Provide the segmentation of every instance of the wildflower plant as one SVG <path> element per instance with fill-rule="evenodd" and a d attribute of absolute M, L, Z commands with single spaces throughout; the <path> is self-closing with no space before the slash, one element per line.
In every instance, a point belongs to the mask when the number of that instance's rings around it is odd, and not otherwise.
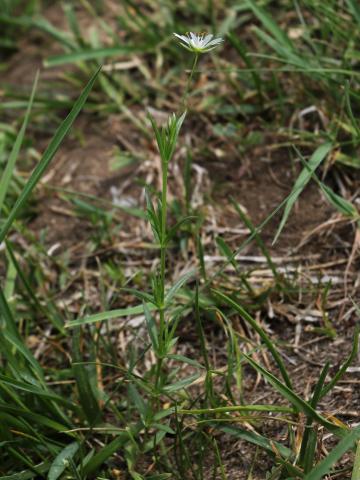
<path fill-rule="evenodd" d="M 178 137 L 186 115 L 186 101 L 196 66 L 199 54 L 208 52 L 220 44 L 222 39 L 213 39 L 213 35 L 197 35 L 190 33 L 187 37 L 177 34 L 173 34 L 182 41 L 181 45 L 195 54 L 193 65 L 182 100 L 182 112 L 178 114 L 172 113 L 163 127 L 159 127 L 150 113 L 149 118 L 153 129 L 161 161 L 162 175 L 162 190 L 155 205 L 152 200 L 149 191 L 146 191 L 147 209 L 147 218 L 152 228 L 154 238 L 160 249 L 160 266 L 158 271 L 152 278 L 152 295 L 145 295 L 140 292 L 133 292 L 144 301 L 144 309 L 153 349 L 157 358 L 157 362 L 155 378 L 155 392 L 159 403 L 159 396 L 162 391 L 163 382 L 162 378 L 162 367 L 164 359 L 170 352 L 176 341 L 174 337 L 176 326 L 176 322 L 167 321 L 165 314 L 175 294 L 194 273 L 190 271 L 182 277 L 166 293 L 166 257 L 167 245 L 182 223 L 188 221 L 193 217 L 185 217 L 172 228 L 167 230 L 167 190 L 169 163 L 173 157 L 177 143 Z M 149 303 L 154 305 L 158 313 L 159 323 L 158 328 L 156 322 L 147 306 Z"/>
<path fill-rule="evenodd" d="M 161 160 L 162 174 L 162 188 L 161 197 L 157 203 L 157 207 L 154 206 L 148 191 L 146 192 L 147 206 L 147 217 L 151 225 L 155 241 L 160 245 L 160 270 L 157 275 L 153 278 L 152 284 L 153 290 L 153 300 L 150 301 L 158 308 L 160 323 L 156 338 L 154 338 L 154 332 L 155 324 L 149 311 L 146 311 L 147 322 L 149 327 L 149 332 L 152 339 L 153 348 L 156 353 L 158 360 L 155 387 L 158 391 L 159 386 L 162 361 L 165 356 L 173 345 L 172 336 L 169 337 L 165 317 L 166 300 L 165 293 L 166 248 L 170 237 L 167 231 L 167 195 L 168 167 L 175 150 L 179 133 L 182 125 L 185 118 L 186 112 L 181 115 L 177 116 L 173 113 L 163 127 L 159 128 L 151 114 L 149 116 L 155 136 Z"/>

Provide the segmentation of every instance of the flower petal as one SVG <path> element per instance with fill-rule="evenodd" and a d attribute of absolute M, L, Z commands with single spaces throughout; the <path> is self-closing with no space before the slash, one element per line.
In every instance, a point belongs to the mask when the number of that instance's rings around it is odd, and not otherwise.
<path fill-rule="evenodd" d="M 205 36 L 203 40 L 203 43 L 205 47 L 209 42 L 210 42 L 214 35 L 213 34 L 209 34 Z"/>
<path fill-rule="evenodd" d="M 224 41 L 223 40 L 222 38 L 215 38 L 215 39 L 208 42 L 206 46 L 206 47 L 210 46 L 215 45 L 215 46 L 220 44 Z"/>
<path fill-rule="evenodd" d="M 179 39 L 187 44 L 189 44 L 189 38 L 183 35 L 180 35 L 176 33 L 173 33 L 175 37 L 176 36 Z"/>

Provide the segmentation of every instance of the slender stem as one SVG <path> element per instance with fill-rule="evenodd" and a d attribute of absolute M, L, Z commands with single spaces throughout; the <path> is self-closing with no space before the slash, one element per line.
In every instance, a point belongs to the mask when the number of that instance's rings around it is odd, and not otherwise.
<path fill-rule="evenodd" d="M 155 379 L 156 399 L 156 404 L 159 409 L 160 403 L 158 393 L 161 375 L 161 374 L 163 359 L 162 357 L 158 357 L 157 359 L 156 370 Z"/>
<path fill-rule="evenodd" d="M 164 340 L 165 326 L 165 281 L 166 259 L 166 239 L 167 201 L 167 187 L 168 165 L 166 161 L 162 160 L 162 184 L 161 207 L 161 233 L 160 256 L 160 286 L 161 290 L 160 295 L 161 304 L 159 310 L 160 321 L 159 328 L 159 344 L 161 345 Z M 158 390 L 161 375 L 162 357 L 160 356 L 157 362 L 156 376 L 155 385 Z"/>
<path fill-rule="evenodd" d="M 160 267 L 160 305 L 158 310 L 160 319 L 159 326 L 159 339 L 160 355 L 158 356 L 155 377 L 155 385 L 157 390 L 159 389 L 163 360 L 163 349 L 162 347 L 165 341 L 166 333 L 165 308 L 165 282 L 166 260 L 167 210 L 167 191 L 168 169 L 168 161 L 171 159 L 162 158 L 162 182 L 161 205 L 161 222 Z M 198 62 L 199 54 L 196 52 L 191 71 L 187 81 L 186 88 L 183 96 L 182 103 L 183 107 L 185 108 L 191 84 L 195 71 Z"/>
<path fill-rule="evenodd" d="M 195 55 L 191 71 L 189 76 L 188 79 L 185 91 L 183 96 L 182 103 L 183 108 L 185 109 L 186 106 L 191 84 L 195 71 L 198 62 L 199 54 L 200 53 L 195 53 Z"/>
<path fill-rule="evenodd" d="M 164 161 L 162 161 L 162 185 L 161 208 L 161 245 L 160 247 L 161 249 L 160 270 L 161 286 L 162 289 L 161 294 L 162 305 L 164 303 L 165 295 L 165 281 L 166 247 L 166 230 L 167 208 L 167 184 L 168 168 L 168 164 Z"/>

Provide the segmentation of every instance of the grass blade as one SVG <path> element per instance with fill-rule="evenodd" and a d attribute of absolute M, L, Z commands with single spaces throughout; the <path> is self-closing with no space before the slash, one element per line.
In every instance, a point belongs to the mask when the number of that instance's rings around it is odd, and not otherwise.
<path fill-rule="evenodd" d="M 113 440 L 109 443 L 103 448 L 84 466 L 82 470 L 85 476 L 91 477 L 106 460 L 111 457 L 114 453 L 123 448 L 130 439 L 138 434 L 141 428 L 140 426 L 134 426 L 131 431 L 125 431 L 121 433 Z"/>
<path fill-rule="evenodd" d="M 240 218 L 244 223 L 247 228 L 249 229 L 262 253 L 266 259 L 267 262 L 272 272 L 275 279 L 278 278 L 278 273 L 275 265 L 271 258 L 270 254 L 267 249 L 260 235 L 256 230 L 256 228 L 253 224 L 251 220 L 241 208 L 234 198 L 231 195 L 230 200 Z"/>
<path fill-rule="evenodd" d="M 37 297 L 25 275 L 24 271 L 19 264 L 15 256 L 12 245 L 9 241 L 5 241 L 7 251 L 12 262 L 16 270 L 18 276 L 30 300 L 33 304 L 36 309 L 44 315 L 61 333 L 65 332 L 62 319 L 56 310 L 56 306 L 50 303 L 49 299 L 46 307 L 42 305 Z"/>
<path fill-rule="evenodd" d="M 30 115 L 31 110 L 33 103 L 38 83 L 39 76 L 39 72 L 37 72 L 35 78 L 26 113 L 20 130 L 18 134 L 14 144 L 7 163 L 2 175 L 0 182 L 0 214 L 2 209 L 4 200 L 9 186 L 10 182 L 17 158 L 19 154 L 24 137 Z"/>
<path fill-rule="evenodd" d="M 346 0 L 349 10 L 356 20 L 360 27 L 360 7 L 358 3 L 354 0 Z"/>
<path fill-rule="evenodd" d="M 268 454 L 273 455 L 277 452 L 279 456 L 284 458 L 288 458 L 292 455 L 292 451 L 278 442 L 269 440 L 265 437 L 257 433 L 243 429 L 243 428 L 235 426 L 224 426 L 220 424 L 213 422 L 212 425 L 217 427 L 220 430 L 228 434 L 242 439 L 253 444 L 258 446 L 267 451 Z"/>
<path fill-rule="evenodd" d="M 299 458 L 299 462 L 303 467 L 304 473 L 308 473 L 311 469 L 314 463 L 314 459 L 316 447 L 317 439 L 317 434 L 316 430 L 312 428 L 312 418 L 308 416 L 306 423 L 301 445 Z M 329 367 L 329 362 L 324 367 L 316 384 L 312 398 L 310 404 L 315 410 L 321 397 L 321 391 L 327 375 Z"/>
<path fill-rule="evenodd" d="M 294 49 L 293 45 L 288 36 L 281 30 L 277 24 L 265 10 L 257 5 L 257 2 L 252 0 L 248 0 L 248 3 L 256 17 L 260 20 L 263 25 L 271 34 L 276 39 L 278 43 L 290 51 Z"/>
<path fill-rule="evenodd" d="M 101 417 L 101 411 L 95 394 L 91 386 L 88 373 L 86 369 L 86 365 L 82 362 L 82 355 L 80 349 L 80 328 L 76 328 L 73 341 L 73 355 L 74 361 L 72 366 L 79 394 L 80 403 L 90 425 L 93 425 L 99 421 Z"/>
<path fill-rule="evenodd" d="M 347 369 L 350 365 L 356 358 L 358 354 L 359 344 L 359 340 L 360 326 L 356 325 L 354 333 L 354 337 L 352 349 L 349 356 L 345 361 L 341 367 L 330 382 L 321 390 L 320 398 L 324 397 L 327 393 L 331 391 L 332 389 L 340 379 L 346 372 Z"/>
<path fill-rule="evenodd" d="M 360 478 L 360 441 L 358 441 L 357 446 L 354 464 L 352 474 L 351 480 L 359 480 Z"/>
<path fill-rule="evenodd" d="M 287 386 L 291 389 L 292 387 L 292 383 L 288 374 L 284 363 L 279 353 L 275 347 L 274 344 L 264 331 L 250 315 L 239 304 L 229 297 L 221 292 L 217 290 L 213 290 L 216 295 L 226 303 L 237 311 L 245 321 L 247 321 L 251 326 L 259 335 L 271 353 L 278 367 Z"/>
<path fill-rule="evenodd" d="M 308 474 L 304 478 L 304 480 L 320 480 L 328 473 L 329 473 L 335 463 L 350 449 L 354 447 L 356 441 L 360 440 L 360 427 L 357 427 L 346 434 L 338 444 L 329 454 L 326 458 L 322 461 Z M 354 480 L 359 479 L 359 476 L 356 476 Z"/>
<path fill-rule="evenodd" d="M 292 208 L 297 199 L 311 178 L 312 174 L 321 163 L 332 148 L 332 144 L 326 143 L 317 148 L 311 157 L 308 163 L 309 169 L 305 168 L 302 170 L 295 183 L 292 191 L 286 203 L 283 216 L 272 244 L 275 244 L 279 237 L 286 223 Z"/>
<path fill-rule="evenodd" d="M 247 355 L 243 353 L 244 357 L 251 366 L 260 373 L 268 380 L 271 385 L 289 401 L 293 404 L 295 408 L 304 413 L 308 417 L 310 417 L 322 425 L 328 430 L 339 437 L 344 437 L 346 434 L 346 430 L 330 422 L 316 411 L 312 408 L 310 404 L 301 398 L 292 390 L 281 382 L 273 375 Z"/>
<path fill-rule="evenodd" d="M 43 155 L 39 163 L 34 170 L 24 188 L 22 192 L 17 200 L 0 232 L 0 243 L 4 240 L 7 234 L 18 214 L 20 210 L 24 205 L 33 190 L 58 150 L 61 144 L 84 105 L 99 73 L 101 68 L 99 68 L 93 75 L 77 100 L 74 104 L 72 109 L 68 115 L 59 127 L 49 145 Z"/>
<path fill-rule="evenodd" d="M 68 460 L 73 458 L 79 448 L 79 442 L 73 442 L 65 447 L 56 457 L 51 465 L 48 475 L 48 480 L 57 480 L 62 474 L 65 470 L 67 465 Z"/>
<path fill-rule="evenodd" d="M 144 313 L 144 308 L 142 304 L 137 306 L 103 312 L 86 317 L 82 319 L 77 319 L 66 323 L 65 328 L 71 328 L 82 325 L 95 323 L 116 318 L 142 314 Z M 155 310 L 157 308 L 152 304 L 147 304 L 148 310 L 151 311 Z"/>
<path fill-rule="evenodd" d="M 343 215 L 351 218 L 355 220 L 359 220 L 359 215 L 357 210 L 352 203 L 347 200 L 334 192 L 331 188 L 326 185 L 321 181 L 318 178 L 314 171 L 304 158 L 296 147 L 294 147 L 304 167 L 308 172 L 309 174 L 318 185 L 331 205 L 336 209 Z"/>

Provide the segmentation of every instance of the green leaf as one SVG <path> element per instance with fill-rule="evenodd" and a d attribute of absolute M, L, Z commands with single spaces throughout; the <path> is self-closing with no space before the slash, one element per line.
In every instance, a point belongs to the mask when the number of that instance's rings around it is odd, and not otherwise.
<path fill-rule="evenodd" d="M 308 168 L 303 168 L 295 183 L 291 193 L 286 203 L 283 216 L 273 241 L 273 245 L 277 241 L 286 223 L 293 206 L 299 196 L 311 178 L 312 174 L 321 163 L 332 148 L 332 144 L 326 143 L 317 148 L 311 157 L 308 163 Z"/>
<path fill-rule="evenodd" d="M 311 405 L 300 397 L 291 389 L 281 382 L 273 375 L 247 355 L 243 353 L 244 357 L 251 366 L 266 378 L 273 387 L 285 398 L 297 408 L 297 410 L 301 411 L 308 417 L 324 426 L 327 430 L 340 437 L 344 437 L 346 434 L 346 430 L 330 422 L 311 407 Z"/>
<path fill-rule="evenodd" d="M 253 224 L 251 220 L 242 209 L 235 199 L 231 195 L 230 199 L 232 204 L 247 228 L 249 229 L 257 244 L 265 258 L 274 276 L 274 278 L 278 278 L 278 273 L 275 265 L 271 258 L 271 256 L 265 245 L 265 244 L 261 237 L 256 228 Z"/>
<path fill-rule="evenodd" d="M 232 265 L 234 268 L 236 272 L 238 269 L 237 263 L 232 250 L 230 248 L 222 238 L 223 237 L 216 237 L 216 242 L 220 251 L 228 260 Z"/>
<path fill-rule="evenodd" d="M 48 480 L 56 480 L 60 477 L 67 467 L 68 461 L 74 457 L 79 448 L 79 442 L 73 442 L 65 447 L 57 456 L 51 465 L 48 475 Z"/>
<path fill-rule="evenodd" d="M 36 468 L 37 472 L 29 470 L 27 470 L 13 474 L 9 475 L 0 476 L 0 480 L 30 480 L 34 478 L 34 477 L 38 477 L 38 473 L 42 473 L 45 475 L 49 468 L 50 463 L 48 462 L 43 462 L 40 464 L 36 465 Z"/>
<path fill-rule="evenodd" d="M 150 193 L 148 188 L 146 186 L 145 191 L 145 196 L 147 208 L 146 210 L 146 214 L 147 218 L 150 223 L 153 233 L 156 242 L 160 243 L 161 233 L 161 222 L 159 218 L 159 214 L 156 211 L 152 202 Z"/>
<path fill-rule="evenodd" d="M 253 0 L 248 0 L 248 3 L 254 13 L 264 26 L 278 42 L 281 45 L 290 50 L 294 49 L 293 45 L 289 38 L 283 30 L 281 30 L 277 24 L 267 12 L 262 8 Z"/>
<path fill-rule="evenodd" d="M 153 349 L 155 353 L 158 353 L 159 342 L 158 339 L 158 330 L 155 319 L 154 318 L 151 314 L 151 313 L 146 303 L 144 303 L 143 306 L 147 327 L 147 328 L 152 345 Z"/>
<path fill-rule="evenodd" d="M 40 179 L 58 150 L 61 144 L 81 110 L 91 90 L 100 71 L 100 67 L 93 75 L 77 100 L 74 104 L 69 114 L 61 124 L 57 130 L 49 145 L 45 151 L 40 161 L 32 173 L 24 188 L 12 209 L 0 232 L 0 244 L 4 239 L 17 216 Z"/>
<path fill-rule="evenodd" d="M 356 0 L 346 0 L 346 2 L 348 5 L 349 10 L 359 24 L 360 27 L 360 7 Z"/>
<path fill-rule="evenodd" d="M 179 221 L 172 227 L 169 230 L 166 237 L 165 243 L 167 244 L 173 237 L 177 232 L 182 225 L 192 220 L 198 218 L 195 216 L 186 216 Z"/>
<path fill-rule="evenodd" d="M 349 356 L 345 361 L 333 378 L 321 391 L 320 398 L 324 397 L 327 393 L 331 391 L 341 378 L 345 374 L 347 369 L 353 361 L 357 358 L 359 346 L 359 340 L 360 326 L 356 325 L 353 337 L 353 342 L 352 349 Z"/>
<path fill-rule="evenodd" d="M 36 423 L 47 427 L 58 432 L 63 432 L 68 429 L 71 428 L 71 424 L 62 424 L 58 422 L 51 418 L 46 417 L 43 415 L 37 414 L 30 410 L 27 410 L 9 405 L 8 404 L 0 403 L 0 411 L 10 413 L 18 418 L 22 417 L 28 421 L 32 421 L 32 424 Z M 73 433 L 68 433 L 68 435 L 73 436 Z"/>
<path fill-rule="evenodd" d="M 108 460 L 113 454 L 120 450 L 123 450 L 125 446 L 130 440 L 133 436 L 134 437 L 139 434 L 142 427 L 142 424 L 134 426 L 131 430 L 124 432 L 120 433 L 114 440 L 109 443 L 104 447 L 95 455 L 89 460 L 87 464 L 83 466 L 83 472 L 85 476 L 91 477 L 100 467 L 104 462 Z"/>
<path fill-rule="evenodd" d="M 24 137 L 30 115 L 31 110 L 33 103 L 39 77 L 39 72 L 37 72 L 35 78 L 26 113 L 20 130 L 18 134 L 14 144 L 7 163 L 2 175 L 0 182 L 0 215 L 3 206 L 3 202 L 5 198 L 8 189 L 15 165 L 17 158 L 19 154 Z"/>
<path fill-rule="evenodd" d="M 177 410 L 179 414 L 194 415 L 210 414 L 215 415 L 220 413 L 243 412 L 263 412 L 270 413 L 268 412 L 285 413 L 293 413 L 293 409 L 291 407 L 287 407 L 275 405 L 263 405 L 252 404 L 250 405 L 231 405 L 218 407 L 204 408 L 181 409 Z"/>
<path fill-rule="evenodd" d="M 46 306 L 43 306 L 40 302 L 32 286 L 30 281 L 26 278 L 24 271 L 19 264 L 14 253 L 12 245 L 9 241 L 5 240 L 7 251 L 16 269 L 17 274 L 23 285 L 29 297 L 33 303 L 35 307 L 40 311 L 42 315 L 50 321 L 60 332 L 64 334 L 65 332 L 63 324 L 63 319 L 57 311 L 57 309 L 50 299 L 46 299 L 47 301 Z"/>
<path fill-rule="evenodd" d="M 360 170 L 360 157 L 355 153 L 351 155 L 346 154 L 340 151 L 339 151 L 334 155 L 334 159 L 336 162 L 346 166 L 349 167 Z M 360 134 L 359 137 L 360 139 Z"/>
<path fill-rule="evenodd" d="M 360 427 L 356 427 L 358 428 L 353 429 L 345 435 L 335 448 L 332 449 L 328 456 L 317 465 L 309 474 L 305 475 L 304 480 L 321 480 L 324 476 L 330 472 L 333 466 L 349 449 L 353 448 L 355 444 L 360 438 Z M 358 480 L 359 477 L 355 477 L 355 480 Z"/>
<path fill-rule="evenodd" d="M 317 430 L 313 428 L 312 421 L 312 417 L 308 417 L 306 420 L 306 423 L 301 443 L 299 458 L 299 465 L 303 466 L 304 473 L 308 473 L 311 469 L 314 463 L 314 459 L 316 450 L 317 440 Z M 316 409 L 319 401 L 321 397 L 321 393 L 329 368 L 329 363 L 326 363 L 320 374 L 319 379 L 316 384 L 314 390 L 311 400 L 310 404 L 312 408 Z"/>
<path fill-rule="evenodd" d="M 43 31 L 54 38 L 62 45 L 73 50 L 74 44 L 68 32 L 61 31 L 55 27 L 48 21 L 43 17 L 37 18 L 33 18 L 25 16 L 19 16 L 1 15 L 0 13 L 0 23 L 5 23 L 26 28 L 36 28 Z"/>
<path fill-rule="evenodd" d="M 133 288 L 122 288 L 121 290 L 125 291 L 132 294 L 133 295 L 140 300 L 144 301 L 142 302 L 147 302 L 151 304 L 156 305 L 156 302 L 152 295 Z"/>
<path fill-rule="evenodd" d="M 220 423 L 213 422 L 211 425 L 224 432 L 228 434 L 244 440 L 260 447 L 268 452 L 272 457 L 277 452 L 280 456 L 286 459 L 291 457 L 292 453 L 290 449 L 275 441 L 269 440 L 265 437 L 257 433 L 246 430 L 240 427 L 230 426 L 224 426 Z"/>
<path fill-rule="evenodd" d="M 146 423 L 149 411 L 148 407 L 143 398 L 140 394 L 135 385 L 131 384 L 130 384 L 128 388 L 128 395 L 131 400 L 135 406 L 141 417 L 141 418 L 145 425 Z"/>
<path fill-rule="evenodd" d="M 56 402 L 64 404 L 68 406 L 73 409 L 74 407 L 73 403 L 68 399 L 64 397 L 60 396 L 44 390 L 35 385 L 18 380 L 16 380 L 11 377 L 4 375 L 0 375 L 0 384 L 2 383 L 5 385 L 7 385 L 19 390 L 24 391 L 28 393 L 36 395 L 40 397 L 47 398 Z"/>
<path fill-rule="evenodd" d="M 356 220 L 360 219 L 356 208 L 348 201 L 334 192 L 332 189 L 319 180 L 309 164 L 303 157 L 296 147 L 294 147 L 304 167 L 315 181 L 316 181 L 328 200 L 338 211 L 344 215 Z"/>
<path fill-rule="evenodd" d="M 166 358 L 175 360 L 180 362 L 185 363 L 200 369 L 204 369 L 204 366 L 203 366 L 197 361 L 180 354 L 168 354 L 167 353 Z"/>
<path fill-rule="evenodd" d="M 357 446 L 355 457 L 351 480 L 359 480 L 360 478 L 360 441 L 358 441 Z"/>
<path fill-rule="evenodd" d="M 93 425 L 99 421 L 101 417 L 101 411 L 96 397 L 89 379 L 89 373 L 87 370 L 87 365 L 82 362 L 82 357 L 80 349 L 80 328 L 76 328 L 73 339 L 73 363 L 72 367 L 76 381 L 81 405 L 84 412 L 90 425 Z"/>
<path fill-rule="evenodd" d="M 177 280 L 173 286 L 168 290 L 165 296 L 165 304 L 168 305 L 174 297 L 176 294 L 181 288 L 189 279 L 195 275 L 195 270 L 191 270 L 185 274 Z"/>
<path fill-rule="evenodd" d="M 9 331 L 5 331 L 0 333 L 2 333 L 5 340 L 9 342 L 13 349 L 14 353 L 18 350 L 24 358 L 36 373 L 39 380 L 43 380 L 44 378 L 43 371 L 40 365 L 34 357 L 26 345 L 22 342 L 18 336 Z"/>
<path fill-rule="evenodd" d="M 20 334 L 19 336 L 17 325 L 7 302 L 2 289 L 0 285 L 0 328 L 5 329 L 11 333 L 14 337 L 18 337 L 20 340 Z"/>
<path fill-rule="evenodd" d="M 245 309 L 232 299 L 224 294 L 218 290 L 212 290 L 216 295 L 226 303 L 237 311 L 245 321 L 249 323 L 252 328 L 257 332 L 269 350 L 273 357 L 278 367 L 287 386 L 291 389 L 292 387 L 292 383 L 288 374 L 284 363 L 281 357 L 274 344 L 264 331 Z"/>
<path fill-rule="evenodd" d="M 168 393 L 172 393 L 174 392 L 185 388 L 191 384 L 196 380 L 198 379 L 200 375 L 198 374 L 194 374 L 176 382 L 174 384 L 166 385 L 163 389 L 164 391 Z"/>
<path fill-rule="evenodd" d="M 357 210 L 352 203 L 337 194 L 329 187 L 322 182 L 319 181 L 321 190 L 322 190 L 331 205 L 339 211 L 340 213 L 353 219 L 358 219 L 359 215 Z"/>
<path fill-rule="evenodd" d="M 70 321 L 65 324 L 65 328 L 71 328 L 82 325 L 95 323 L 116 318 L 142 314 L 145 312 L 142 304 L 137 306 L 103 312 L 86 317 L 82 319 L 78 319 Z M 155 310 L 157 308 L 152 304 L 147 304 L 148 309 L 151 311 Z"/>
<path fill-rule="evenodd" d="M 163 167 L 169 163 L 172 157 L 175 150 L 178 136 L 182 125 L 186 115 L 186 111 L 184 111 L 183 114 L 178 117 L 174 114 L 170 115 L 166 124 L 160 128 L 157 125 L 152 115 L 148 111 L 148 117 L 151 123 L 156 139 L 160 155 L 162 161 Z"/>

